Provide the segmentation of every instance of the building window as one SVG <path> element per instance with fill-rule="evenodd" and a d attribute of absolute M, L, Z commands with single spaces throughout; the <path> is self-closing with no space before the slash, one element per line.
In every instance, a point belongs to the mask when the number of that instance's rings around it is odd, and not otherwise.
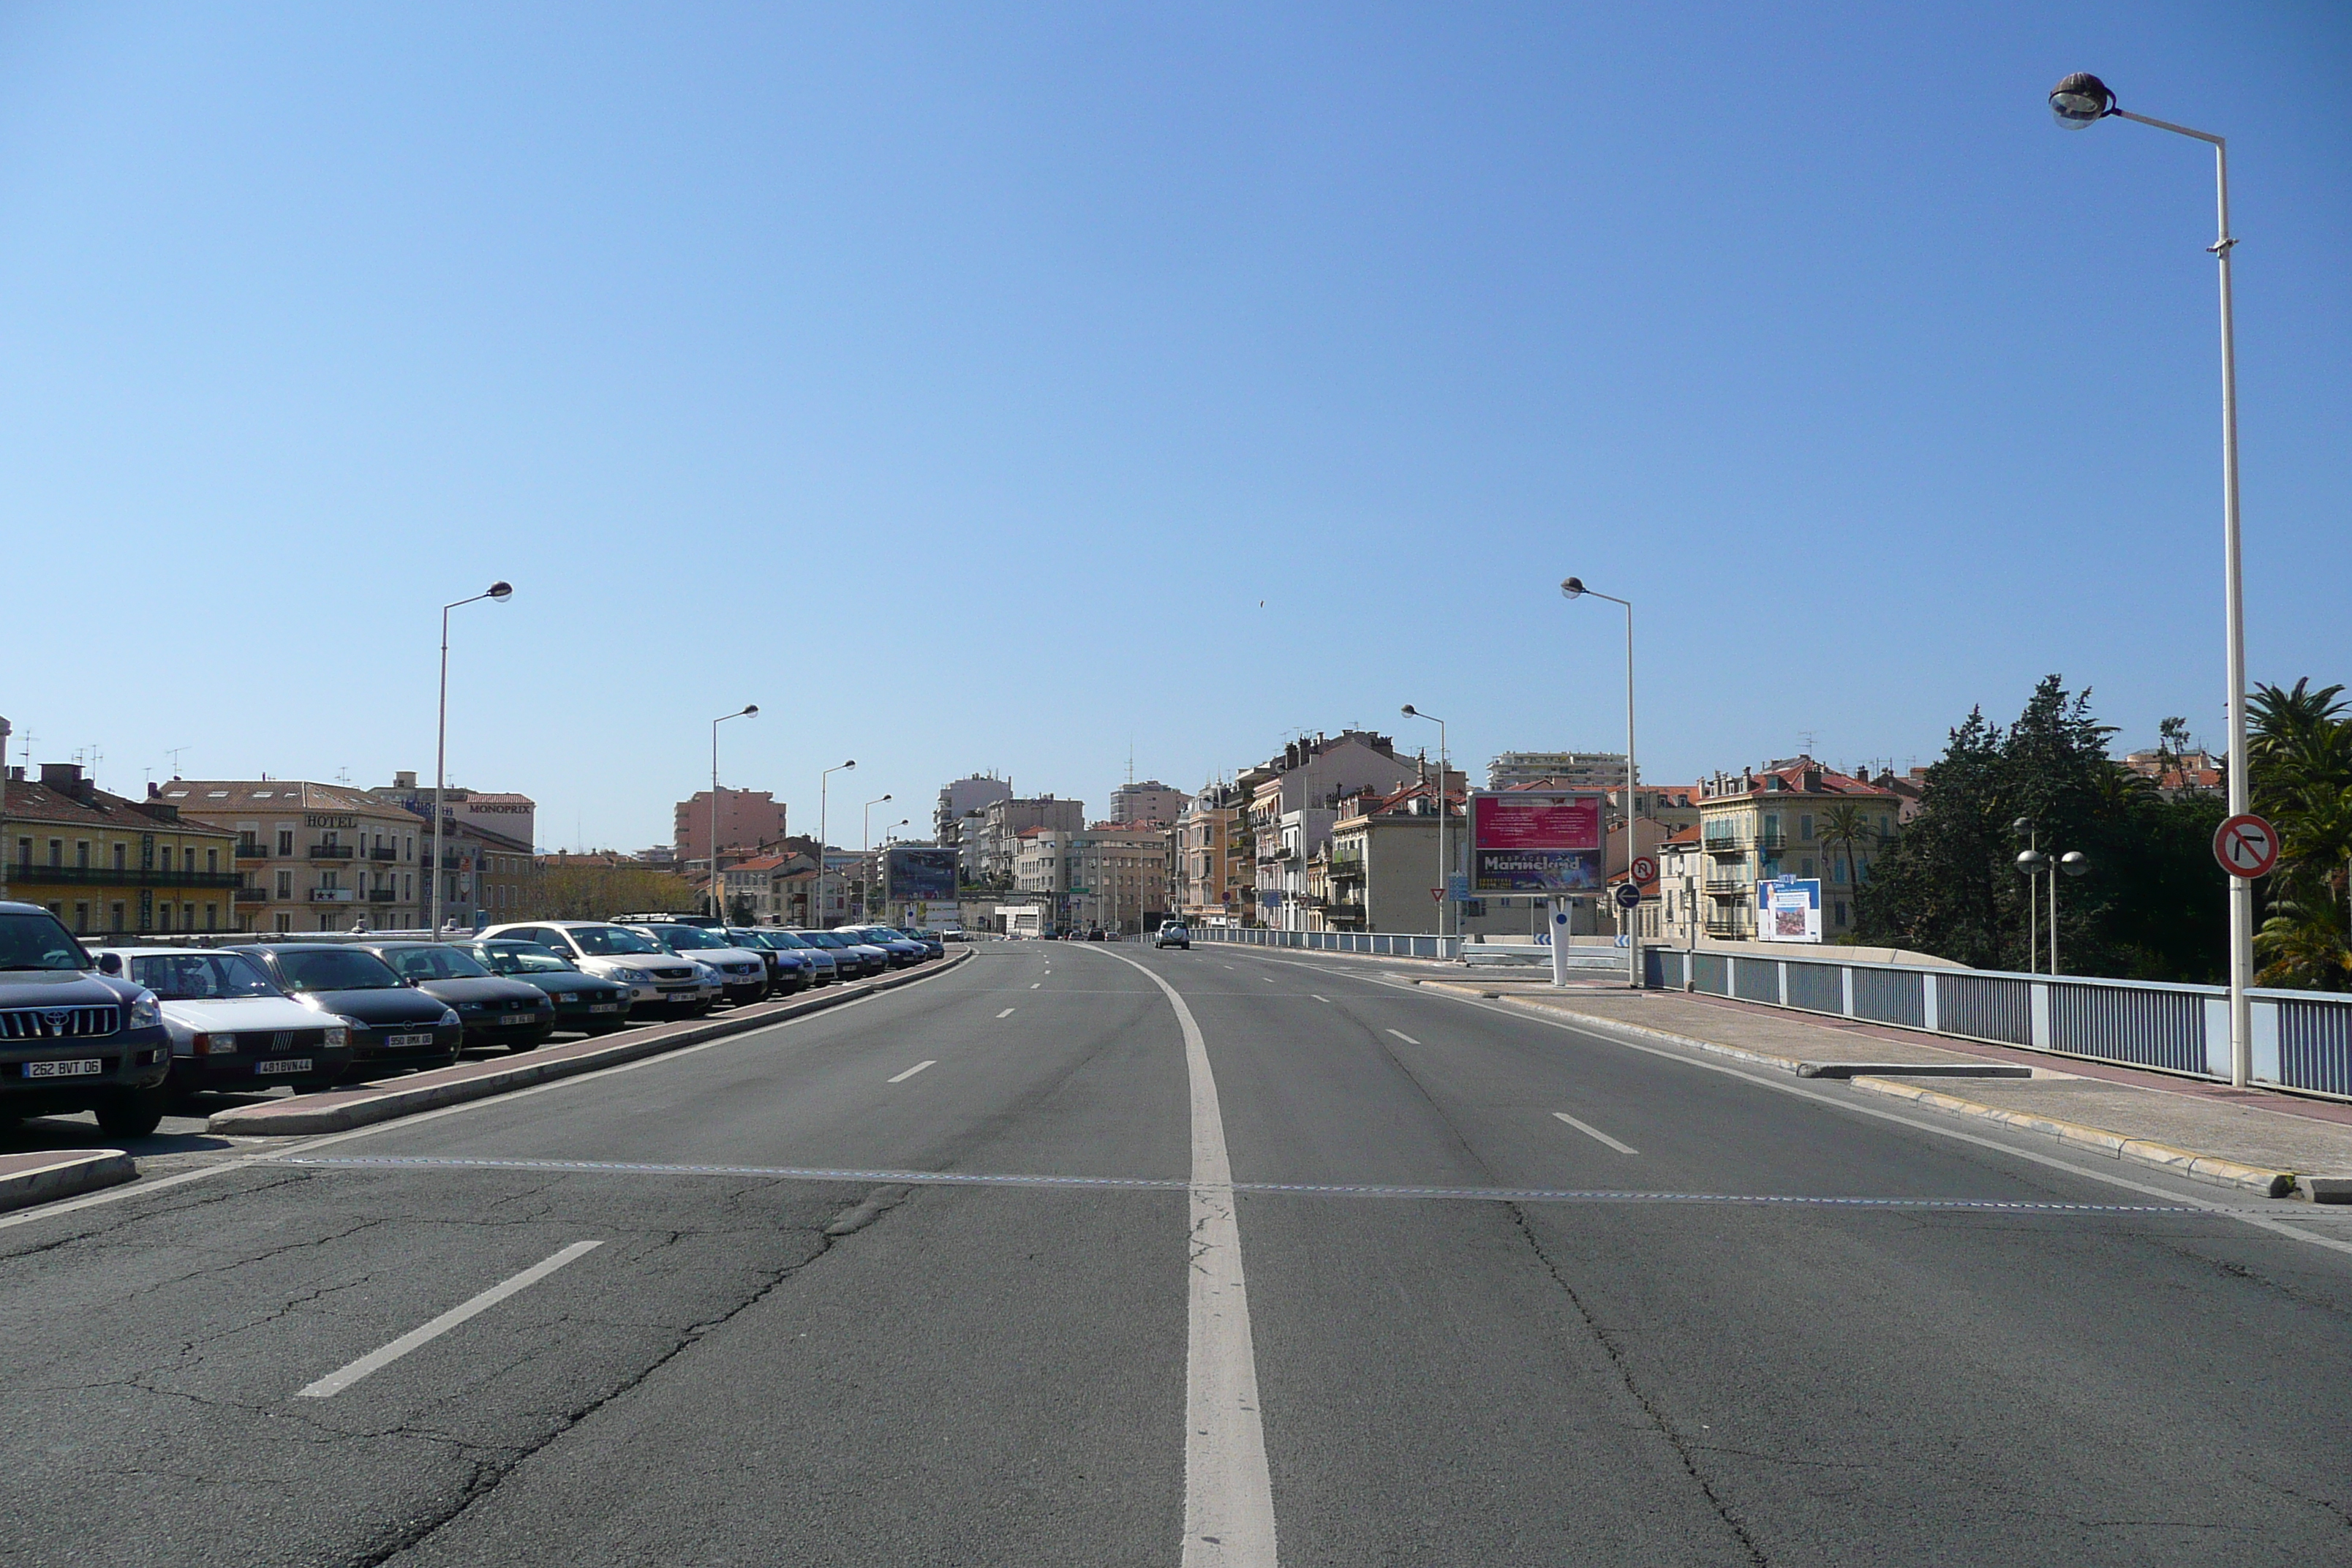
<path fill-rule="evenodd" d="M 182 904 L 183 929 L 192 931 L 195 929 L 195 904 L 191 901 Z"/>
<path fill-rule="evenodd" d="M 63 840 L 51 838 L 48 842 L 48 865 L 54 868 L 61 868 L 63 864 Z"/>
<path fill-rule="evenodd" d="M 172 905 L 167 901 L 157 905 L 155 930 L 167 932 L 171 930 Z"/>
<path fill-rule="evenodd" d="M 90 846 L 89 840 L 76 841 L 76 856 L 75 864 L 77 868 L 87 869 L 90 865 Z"/>
<path fill-rule="evenodd" d="M 285 912 L 280 912 L 275 916 L 275 928 L 279 933 L 290 932 L 292 929 L 292 914 Z"/>
<path fill-rule="evenodd" d="M 127 845 L 121 841 L 116 841 L 111 846 L 112 868 L 119 872 L 126 869 L 126 861 Z"/>
<path fill-rule="evenodd" d="M 292 872 L 282 869 L 277 873 L 276 898 L 281 900 L 292 898 Z M 280 926 L 281 930 L 290 928 Z"/>
<path fill-rule="evenodd" d="M 217 874 L 219 850 L 215 847 L 208 847 L 205 851 L 205 870 L 207 874 Z"/>
<path fill-rule="evenodd" d="M 126 903 L 119 900 L 111 903 L 110 907 L 110 930 L 115 932 L 121 932 L 125 930 L 126 911 Z"/>
<path fill-rule="evenodd" d="M 79 934 L 87 933 L 89 930 L 89 904 L 85 901 L 77 901 L 74 906 L 74 930 Z"/>
<path fill-rule="evenodd" d="M 34 864 L 34 840 L 29 837 L 20 837 L 17 842 L 18 853 L 18 863 L 23 867 L 28 868 Z"/>
<path fill-rule="evenodd" d="M 173 868 L 173 853 L 172 845 L 164 845 L 160 847 L 159 854 L 158 869 L 168 874 Z"/>
<path fill-rule="evenodd" d="M 289 857 L 293 854 L 294 832 L 290 827 L 280 827 L 278 831 L 277 854 L 281 857 Z"/>

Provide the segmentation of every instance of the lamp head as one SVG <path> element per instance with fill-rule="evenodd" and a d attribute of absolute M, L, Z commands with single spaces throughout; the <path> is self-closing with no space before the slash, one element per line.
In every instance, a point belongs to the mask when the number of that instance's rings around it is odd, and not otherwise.
<path fill-rule="evenodd" d="M 1580 577 L 1571 576 L 1563 580 L 1560 585 L 1560 590 L 1565 597 L 1571 599 L 1580 597 L 1587 591 Z"/>
<path fill-rule="evenodd" d="M 2066 76 L 2051 92 L 2049 101 L 2055 122 L 2063 128 L 2080 130 L 2116 111 L 2115 95 L 2098 77 L 2079 71 Z"/>
<path fill-rule="evenodd" d="M 513 589 L 511 584 L 502 581 L 499 581 L 492 584 L 487 591 L 486 596 L 495 601 L 503 602 L 512 597 Z"/>
<path fill-rule="evenodd" d="M 1416 716 L 1416 710 L 1413 705 L 1408 703 L 1402 706 L 1401 712 L 1405 716 Z"/>
<path fill-rule="evenodd" d="M 760 710 L 756 704 L 748 704 L 741 711 L 740 716 L 756 716 Z"/>
<path fill-rule="evenodd" d="M 845 769 L 854 769 L 856 765 L 855 759 L 845 762 L 841 766 Z"/>
<path fill-rule="evenodd" d="M 2020 874 L 2030 877 L 2037 875 L 2045 868 L 2050 858 L 2037 850 L 2030 849 L 2020 853 L 2016 858 L 2015 863 Z"/>
<path fill-rule="evenodd" d="M 2087 873 L 2091 868 L 2087 857 L 2079 851 L 2071 851 L 2059 858 L 2057 864 L 2062 870 L 2071 877 L 2079 877 Z"/>
<path fill-rule="evenodd" d="M 2021 839 L 2030 837 L 2035 830 L 2036 826 L 2032 818 L 2021 816 L 2012 821 L 2011 829 L 2016 837 Z"/>

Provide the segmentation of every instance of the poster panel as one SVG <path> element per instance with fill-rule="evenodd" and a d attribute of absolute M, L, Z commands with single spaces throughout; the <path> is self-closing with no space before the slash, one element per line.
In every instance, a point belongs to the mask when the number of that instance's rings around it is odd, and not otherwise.
<path fill-rule="evenodd" d="M 1602 887 L 1602 795 L 1596 791 L 1475 791 L 1470 797 L 1472 837 L 1469 894 L 1473 897 L 1507 895 L 1538 896 L 1591 891 Z"/>
<path fill-rule="evenodd" d="M 957 851 L 951 848 L 898 847 L 885 851 L 883 880 L 889 902 L 950 900 L 956 897 Z"/>
<path fill-rule="evenodd" d="M 1759 939 L 1769 942 L 1820 943 L 1822 939 L 1821 880 L 1781 877 L 1756 884 L 1758 903 L 1756 927 Z"/>

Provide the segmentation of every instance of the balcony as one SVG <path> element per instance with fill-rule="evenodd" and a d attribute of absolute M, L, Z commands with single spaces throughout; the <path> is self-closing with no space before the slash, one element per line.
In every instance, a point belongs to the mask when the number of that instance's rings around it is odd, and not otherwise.
<path fill-rule="evenodd" d="M 267 847 L 257 842 L 247 840 L 238 842 L 234 852 L 236 858 L 241 859 L 267 859 L 270 853 Z"/>
<path fill-rule="evenodd" d="M 236 888 L 241 879 L 237 872 L 160 871 L 120 868 L 26 865 L 20 861 L 8 869 L 11 882 L 25 885 L 184 889 Z"/>
<path fill-rule="evenodd" d="M 367 850 L 365 858 L 373 861 L 384 862 L 394 862 L 398 857 L 397 849 L 388 846 L 382 846 Z"/>
<path fill-rule="evenodd" d="M 342 888 L 321 888 L 311 889 L 308 896 L 310 902 L 356 902 L 357 889 Z"/>
<path fill-rule="evenodd" d="M 366 896 L 369 902 L 381 904 L 395 902 L 396 895 L 394 889 L 387 888 L 370 890 Z"/>
<path fill-rule="evenodd" d="M 1716 879 L 1710 878 L 1704 884 L 1704 889 L 1707 895 L 1720 898 L 1743 896 L 1752 890 L 1754 883 L 1737 879 Z"/>
<path fill-rule="evenodd" d="M 239 887 L 235 891 L 233 903 L 241 905 L 264 903 L 268 901 L 269 894 L 267 889 L 259 887 Z"/>
<path fill-rule="evenodd" d="M 356 847 L 338 844 L 320 843 L 310 847 L 308 854 L 311 860 L 338 860 L 354 858 Z"/>

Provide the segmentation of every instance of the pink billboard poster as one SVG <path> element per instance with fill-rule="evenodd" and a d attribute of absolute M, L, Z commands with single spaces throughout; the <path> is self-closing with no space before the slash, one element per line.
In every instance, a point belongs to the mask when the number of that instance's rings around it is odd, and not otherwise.
<path fill-rule="evenodd" d="M 1479 849 L 1517 849 L 1598 850 L 1601 847 L 1601 796 L 1596 794 L 1565 794 L 1537 792 L 1477 793 L 1473 799 L 1474 846 Z"/>

